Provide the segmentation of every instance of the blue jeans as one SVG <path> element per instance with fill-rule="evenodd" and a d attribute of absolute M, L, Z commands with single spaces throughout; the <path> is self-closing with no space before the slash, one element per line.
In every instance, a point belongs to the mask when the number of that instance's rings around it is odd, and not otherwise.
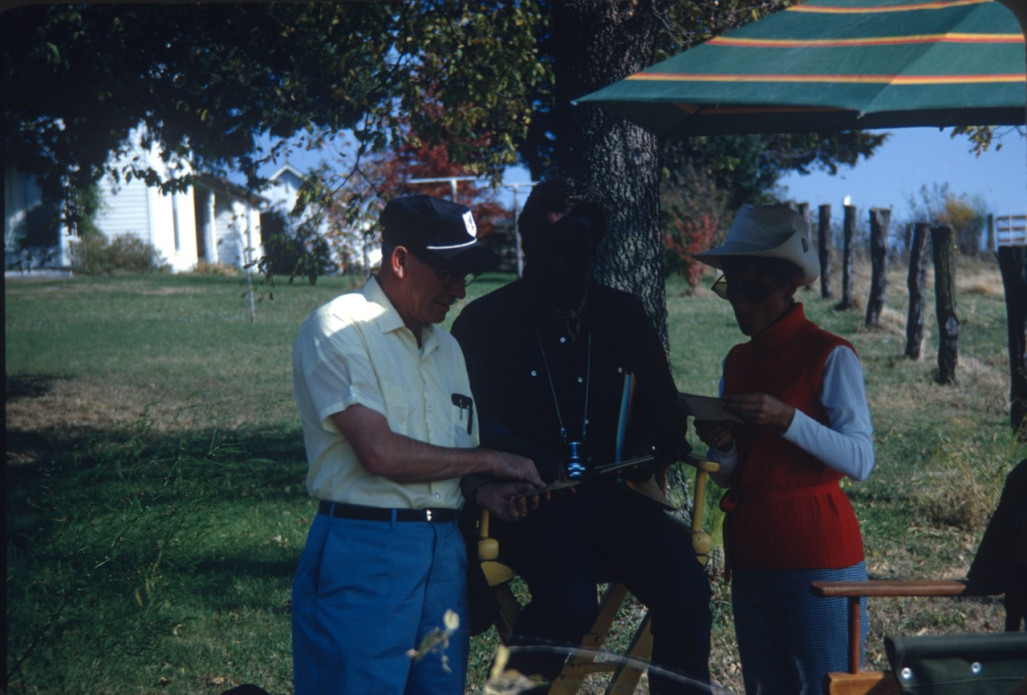
<path fill-rule="evenodd" d="M 733 570 L 731 579 L 735 629 L 741 660 L 746 693 L 750 695 L 818 695 L 823 692 L 823 682 L 827 672 L 847 671 L 847 598 L 819 598 L 810 593 L 810 583 L 814 581 L 858 581 L 867 579 L 865 564 L 861 562 L 850 567 L 834 570 L 819 569 L 783 571 L 759 570 Z M 861 655 L 864 647 L 868 625 L 865 598 L 861 601 Z"/>
<path fill-rule="evenodd" d="M 465 545 L 456 523 L 366 521 L 336 518 L 318 514 L 313 523 L 294 579 L 292 608 L 295 695 L 463 695 L 469 642 L 467 626 Z M 445 611 L 454 610 L 460 617 L 460 628 L 444 643 L 415 662 L 407 651 L 419 648 L 427 635 L 444 628 Z"/>

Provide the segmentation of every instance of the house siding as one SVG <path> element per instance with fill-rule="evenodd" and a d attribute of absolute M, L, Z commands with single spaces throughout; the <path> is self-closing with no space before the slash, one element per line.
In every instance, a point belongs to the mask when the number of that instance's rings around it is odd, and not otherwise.
<path fill-rule="evenodd" d="M 268 204 L 266 199 L 248 193 L 243 187 L 218 177 L 199 175 L 202 181 L 182 192 L 166 194 L 136 178 L 116 185 L 113 177 L 105 176 L 99 184 L 100 207 L 95 218 L 95 226 L 108 239 L 123 235 L 131 235 L 153 246 L 174 272 L 193 270 L 199 261 L 218 262 L 240 268 L 263 255 L 260 233 L 260 209 Z M 20 249 L 19 234 L 23 235 L 30 215 L 45 203 L 32 179 L 9 165 L 4 167 L 4 184 L 5 266 L 10 267 L 39 268 L 68 268 L 72 263 L 68 230 L 63 227 L 55 228 L 38 249 Z M 123 157 L 143 157 L 159 171 L 167 169 L 153 151 L 143 151 L 138 134 L 133 134 L 135 150 Z M 290 182 L 291 195 L 300 178 Z M 189 162 L 178 162 L 190 172 Z"/>
<path fill-rule="evenodd" d="M 147 242 L 152 242 L 150 228 L 150 216 L 149 189 L 139 178 L 125 184 L 115 187 L 109 178 L 105 178 L 101 184 L 103 203 L 96 219 L 97 228 L 108 238 L 129 234 Z"/>

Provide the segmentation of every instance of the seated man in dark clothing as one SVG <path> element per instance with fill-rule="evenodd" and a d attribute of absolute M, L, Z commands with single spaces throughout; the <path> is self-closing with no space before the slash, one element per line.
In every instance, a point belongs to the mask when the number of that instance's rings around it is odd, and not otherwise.
<path fill-rule="evenodd" d="M 1008 475 L 997 507 L 988 525 L 968 574 L 969 591 L 984 594 L 1005 594 L 1006 621 L 1005 630 L 1010 631 L 1027 630 L 1027 459 L 1023 459 Z"/>
<path fill-rule="evenodd" d="M 588 470 L 626 458 L 655 452 L 655 465 L 625 474 L 631 479 L 649 478 L 655 468 L 672 462 L 674 454 L 685 448 L 685 419 L 675 404 L 676 392 L 663 346 L 640 302 L 632 295 L 592 282 L 592 268 L 606 221 L 600 204 L 573 181 L 554 179 L 536 185 L 518 221 L 525 255 L 524 277 L 467 305 L 451 329 L 463 349 L 481 421 L 482 445 L 530 456 L 547 482 L 583 473 L 586 480 L 573 493 L 553 497 L 530 516 L 514 524 L 495 523 L 493 531 L 508 560 L 526 581 L 533 597 L 516 621 L 514 644 L 578 646 L 597 614 L 597 582 L 621 582 L 650 609 L 654 639 L 653 660 L 658 666 L 707 682 L 711 624 L 709 583 L 686 535 L 660 505 L 628 489 L 613 475 L 588 478 Z M 564 655 L 542 649 L 511 655 L 511 668 L 552 679 L 560 672 Z M 635 385 L 629 422 L 618 447 L 619 412 L 626 375 L 633 375 Z M 649 678 L 652 693 L 697 692 L 680 680 L 653 672 Z"/>

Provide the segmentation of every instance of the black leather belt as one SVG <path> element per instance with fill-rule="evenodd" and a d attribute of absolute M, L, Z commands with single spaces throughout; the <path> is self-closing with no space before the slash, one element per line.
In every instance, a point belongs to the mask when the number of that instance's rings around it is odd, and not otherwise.
<path fill-rule="evenodd" d="M 325 515 L 341 518 L 375 521 L 391 521 L 394 513 L 396 521 L 445 522 L 453 521 L 457 518 L 458 510 L 447 508 L 396 509 L 362 506 L 322 500 L 319 505 L 318 512 Z"/>

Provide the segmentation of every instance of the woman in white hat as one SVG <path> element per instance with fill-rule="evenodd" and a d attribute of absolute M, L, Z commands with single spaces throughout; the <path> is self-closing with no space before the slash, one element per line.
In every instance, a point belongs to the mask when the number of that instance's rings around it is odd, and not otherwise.
<path fill-rule="evenodd" d="M 697 431 L 721 467 L 714 480 L 729 489 L 722 501 L 726 557 L 731 578 L 735 626 L 747 693 L 820 693 L 825 674 L 847 669 L 845 599 L 813 598 L 808 587 L 815 580 L 866 580 L 863 549 L 857 518 L 837 482 L 844 477 L 865 480 L 874 465 L 872 434 L 861 365 L 851 344 L 808 321 L 794 294 L 819 276 L 819 261 L 809 241 L 806 219 L 785 206 L 742 206 L 723 245 L 695 256 L 724 272 L 712 288 L 731 303 L 739 327 L 750 341 L 734 346 L 725 359 L 721 388 L 728 410 L 738 415 L 737 422 L 696 422 Z"/>

